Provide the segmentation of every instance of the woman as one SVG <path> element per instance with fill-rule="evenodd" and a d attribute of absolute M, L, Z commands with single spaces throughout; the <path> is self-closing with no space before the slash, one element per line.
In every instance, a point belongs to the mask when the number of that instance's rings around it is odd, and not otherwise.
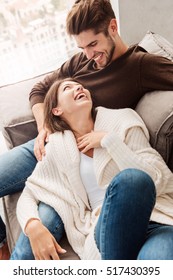
<path fill-rule="evenodd" d="M 113 110 L 100 107 L 94 111 L 90 92 L 77 82 L 70 78 L 60 82 L 55 82 L 50 89 L 45 100 L 45 125 L 52 133 L 46 148 L 46 155 L 42 161 L 38 163 L 33 173 L 28 179 L 24 190 L 18 202 L 17 213 L 22 229 L 29 238 L 34 255 L 36 259 L 59 259 L 57 254 L 66 252 L 52 239 L 53 252 L 50 256 L 42 253 L 38 244 L 40 241 L 35 239 L 35 230 L 40 231 L 40 237 L 44 227 L 40 221 L 36 205 L 41 201 L 52 206 L 58 213 L 63 221 L 68 240 L 75 251 L 81 259 L 173 259 L 173 193 L 172 188 L 173 178 L 172 174 L 158 153 L 150 146 L 148 132 L 143 122 L 136 112 L 130 109 Z M 51 238 L 47 230 L 44 241 Z"/>

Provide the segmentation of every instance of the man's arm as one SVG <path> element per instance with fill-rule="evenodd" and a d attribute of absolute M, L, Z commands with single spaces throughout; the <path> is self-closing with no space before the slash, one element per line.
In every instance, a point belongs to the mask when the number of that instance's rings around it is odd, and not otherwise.
<path fill-rule="evenodd" d="M 49 132 L 44 126 L 44 115 L 43 111 L 44 105 L 43 106 L 44 99 L 48 91 L 51 86 L 55 81 L 56 80 L 61 78 L 66 74 L 62 72 L 64 71 L 65 72 L 66 67 L 64 66 L 50 74 L 46 75 L 46 76 L 43 80 L 43 81 L 38 82 L 32 89 L 30 93 L 29 98 L 33 114 L 37 123 L 38 135 L 35 141 L 34 148 L 34 153 L 38 161 L 42 160 L 42 156 L 45 155 L 45 142 L 48 142 Z M 66 65 L 67 63 L 63 64 Z"/>
<path fill-rule="evenodd" d="M 43 116 L 43 104 L 45 96 L 51 86 L 56 80 L 71 77 L 78 71 L 77 69 L 82 67 L 83 63 L 80 63 L 84 59 L 84 55 L 81 53 L 74 55 L 71 59 L 67 61 L 58 69 L 52 73 L 47 75 L 46 76 L 43 80 L 36 84 L 31 90 L 29 98 L 33 113 L 35 117 L 37 124 L 38 131 L 38 135 L 35 142 L 34 151 L 37 160 L 41 160 L 43 155 L 45 154 L 44 144 L 48 141 L 49 131 L 46 130 L 46 128 L 43 128 L 44 117 Z"/>
<path fill-rule="evenodd" d="M 59 69 L 52 73 L 47 75 L 46 76 L 43 80 L 36 84 L 31 90 L 29 98 L 32 109 L 33 114 L 35 118 L 37 125 L 38 135 L 35 141 L 34 148 L 34 153 L 37 159 L 38 160 L 42 160 L 42 156 L 45 155 L 45 142 L 48 142 L 49 132 L 44 126 L 44 112 L 43 107 L 44 109 L 44 104 L 43 104 L 45 96 L 47 92 L 55 80 L 58 79 L 59 71 Z"/>
<path fill-rule="evenodd" d="M 44 117 L 43 109 L 44 107 L 43 103 L 38 103 L 34 105 L 33 104 L 32 111 L 36 120 L 37 125 L 37 129 L 39 133 L 43 127 Z"/>
<path fill-rule="evenodd" d="M 45 96 L 47 92 L 51 86 L 54 82 L 55 80 L 59 79 L 59 75 L 60 69 L 57 69 L 57 70 L 49 74 L 47 74 L 43 80 L 35 84 L 31 91 L 29 95 L 29 100 L 32 108 L 35 104 L 39 103 L 43 103 L 44 101 Z"/>
<path fill-rule="evenodd" d="M 29 96 L 29 100 L 31 105 L 32 111 L 36 121 L 37 125 L 38 135 L 35 142 L 34 147 L 34 153 L 37 159 L 38 160 L 42 160 L 42 156 L 45 155 L 45 142 L 48 142 L 49 131 L 44 128 L 44 111 L 43 113 L 44 104 L 43 104 L 45 96 L 47 92 L 55 80 L 58 79 L 59 69 L 44 77 L 43 81 L 38 82 L 32 89 Z"/>
<path fill-rule="evenodd" d="M 36 138 L 34 146 L 34 153 L 37 159 L 38 160 L 42 160 L 42 156 L 45 155 L 45 142 L 48 142 L 48 140 L 50 133 L 44 126 L 44 104 L 42 103 L 36 103 L 32 108 L 33 113 L 36 120 L 38 132 L 38 136 Z"/>

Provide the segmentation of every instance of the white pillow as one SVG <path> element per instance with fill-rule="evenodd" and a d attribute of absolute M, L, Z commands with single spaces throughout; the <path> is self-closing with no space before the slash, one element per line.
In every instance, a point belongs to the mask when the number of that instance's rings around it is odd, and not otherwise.
<path fill-rule="evenodd" d="M 150 31 L 148 31 L 144 37 L 140 42 L 139 45 L 149 52 L 150 53 L 165 57 L 173 61 L 173 45 L 168 41 L 160 35 L 158 34 L 156 34 Z"/>

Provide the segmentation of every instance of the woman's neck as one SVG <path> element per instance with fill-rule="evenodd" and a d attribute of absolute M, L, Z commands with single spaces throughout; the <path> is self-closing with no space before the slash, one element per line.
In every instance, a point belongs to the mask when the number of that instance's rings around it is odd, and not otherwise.
<path fill-rule="evenodd" d="M 94 123 L 92 119 L 87 119 L 89 120 L 79 120 L 77 121 L 75 127 L 74 125 L 74 130 L 72 127 L 73 132 L 75 136 L 75 138 L 81 137 L 82 136 L 92 131 L 94 127 Z"/>
<path fill-rule="evenodd" d="M 87 117 L 89 118 L 84 117 L 86 118 L 78 118 L 78 120 L 76 120 L 75 125 L 76 126 L 71 126 L 72 129 L 77 142 L 77 140 L 78 138 L 86 134 L 91 132 L 94 128 L 94 122 L 91 116 Z M 86 156 L 93 157 L 93 149 L 91 149 L 84 154 L 88 155 Z"/>

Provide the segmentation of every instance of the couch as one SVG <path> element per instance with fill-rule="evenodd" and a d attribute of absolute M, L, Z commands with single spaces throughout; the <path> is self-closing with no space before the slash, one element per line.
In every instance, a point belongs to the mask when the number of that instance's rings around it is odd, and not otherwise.
<path fill-rule="evenodd" d="M 13 84 L 5 86 L 0 88 L 0 119 L 3 125 L 3 134 L 5 138 L 7 146 L 10 149 L 36 137 L 37 133 L 36 124 L 28 100 L 28 94 L 35 83 L 43 79 L 46 74 Z M 149 131 L 151 144 L 162 156 L 171 170 L 173 171 L 173 91 L 156 91 L 147 93 L 137 104 L 136 110 L 143 119 Z M 7 196 L 3 198 L 4 211 L 7 229 L 7 236 L 10 252 L 12 250 L 21 230 L 16 217 L 16 203 L 21 193 L 15 193 L 17 194 Z M 159 35 L 148 31 L 145 36 L 139 44 L 141 46 L 151 53 L 164 56 L 173 61 L 173 47 L 169 42 Z M 78 259 L 78 256 L 74 253 L 67 240 L 65 236 L 60 243 L 68 252 L 61 257 L 64 259 Z"/>

